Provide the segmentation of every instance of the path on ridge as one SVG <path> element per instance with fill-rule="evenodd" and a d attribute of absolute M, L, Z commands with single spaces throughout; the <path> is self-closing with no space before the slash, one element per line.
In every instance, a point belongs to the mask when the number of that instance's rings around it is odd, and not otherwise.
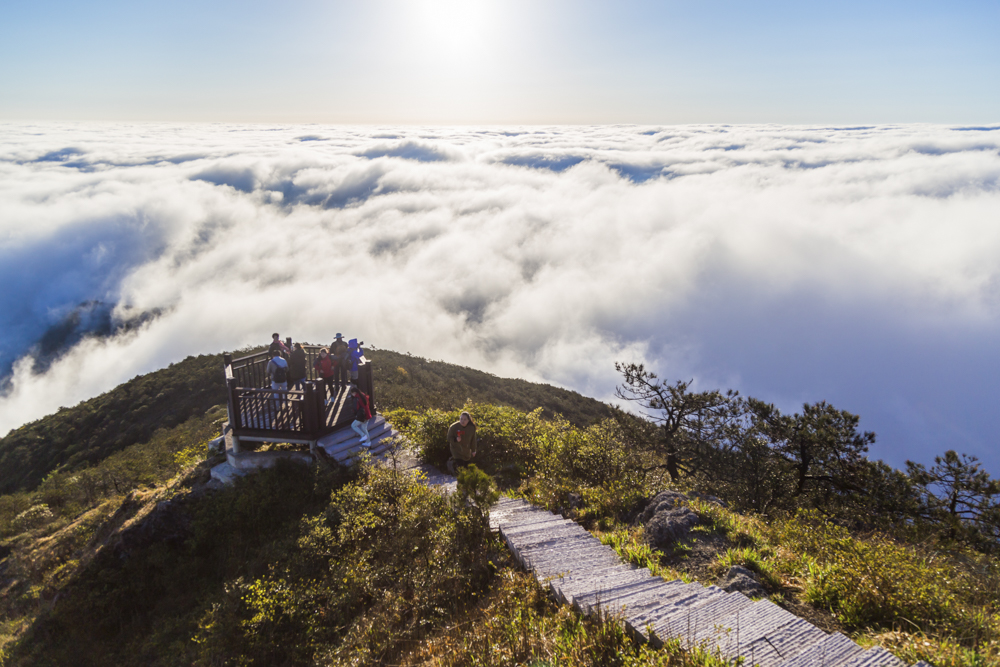
<path fill-rule="evenodd" d="M 502 497 L 490 512 L 490 526 L 497 531 L 520 564 L 533 574 L 541 586 L 549 588 L 557 600 L 572 606 L 583 614 L 610 614 L 620 618 L 633 635 L 658 647 L 667 639 L 678 639 L 685 648 L 701 646 L 732 661 L 743 657 L 745 664 L 766 667 L 906 667 L 905 663 L 881 647 L 864 649 L 841 633 L 829 634 L 766 599 L 753 601 L 740 593 L 728 593 L 715 586 L 664 580 L 645 569 L 623 562 L 616 552 L 577 523 L 518 499 Z M 455 490 L 456 478 L 419 461 L 411 452 L 402 449 L 390 450 L 388 436 L 371 451 L 377 461 L 412 473 L 421 472 L 426 485 L 442 487 L 447 494 Z M 381 428 L 386 436 L 396 433 L 383 421 Z M 931 667 L 922 660 L 913 667 Z"/>

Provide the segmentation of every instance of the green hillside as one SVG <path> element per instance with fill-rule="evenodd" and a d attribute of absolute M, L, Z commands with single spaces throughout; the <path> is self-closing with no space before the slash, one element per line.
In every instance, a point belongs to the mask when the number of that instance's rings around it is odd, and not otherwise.
<path fill-rule="evenodd" d="M 158 371 L 139 376 L 102 395 L 20 427 L 0 440 L 0 494 L 34 489 L 53 470 L 71 471 L 92 465 L 129 446 L 148 441 L 157 429 L 173 427 L 226 401 L 221 354 L 190 357 Z M 380 408 L 433 406 L 448 409 L 462 405 L 467 400 L 502 404 L 528 411 L 541 406 L 547 416 L 560 413 L 576 425 L 586 425 L 610 415 L 607 405 L 572 391 L 515 379 L 501 378 L 476 370 L 380 349 L 367 355 L 373 364 Z"/>
<path fill-rule="evenodd" d="M 647 412 L 647 418 L 626 415 L 579 394 L 377 349 L 372 354 L 380 407 L 426 460 L 440 464 L 447 455 L 444 431 L 464 408 L 479 424 L 481 473 L 469 471 L 450 501 L 389 468 L 281 465 L 218 490 L 210 481 L 206 441 L 218 433 L 226 411 L 210 399 L 212 382 L 222 383 L 218 357 L 191 358 L 27 426 L 0 442 L 2 454 L 38 442 L 36 477 L 4 479 L 14 491 L 0 497 L 0 665 L 523 665 L 719 665 L 718 659 L 670 643 L 662 652 L 634 644 L 615 619 L 586 619 L 551 601 L 486 528 L 482 511 L 493 488 L 574 519 L 629 560 L 668 577 L 711 584 L 735 564 L 757 575 L 769 599 L 829 631 L 841 631 L 863 645 L 883 645 L 910 664 L 923 658 L 938 666 L 1000 664 L 1000 566 L 991 532 L 996 484 L 961 455 L 945 455 L 935 466 L 896 471 L 862 456 L 870 437 L 856 431 L 857 418 L 822 403 L 804 406 L 802 414 L 780 415 L 770 406 L 721 392 L 690 392 L 684 383 L 664 384 L 639 367 L 623 367 L 622 395 Z M 667 489 L 685 492 L 698 524 L 667 547 L 653 545 L 638 516 L 652 496 Z M 964 499 L 953 508 L 932 490 L 959 486 Z M 957 474 L 951 487 L 932 482 L 944 471 Z M 130 404 L 128 386 L 151 398 Z M 172 416 L 169 422 L 149 416 L 154 409 Z M 983 512 L 960 514 L 971 503 Z M 168 412 L 171 394 L 181 401 Z"/>

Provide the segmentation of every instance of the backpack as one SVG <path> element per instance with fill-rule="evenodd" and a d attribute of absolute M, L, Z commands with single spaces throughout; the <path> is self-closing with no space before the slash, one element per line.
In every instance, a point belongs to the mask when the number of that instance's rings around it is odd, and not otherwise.
<path fill-rule="evenodd" d="M 272 381 L 276 383 L 283 383 L 287 381 L 287 365 L 283 365 L 275 364 L 275 370 L 272 376 Z"/>
<path fill-rule="evenodd" d="M 360 392 L 359 392 L 355 399 L 355 421 L 365 422 L 370 419 L 370 412 L 368 407 L 367 396 Z"/>

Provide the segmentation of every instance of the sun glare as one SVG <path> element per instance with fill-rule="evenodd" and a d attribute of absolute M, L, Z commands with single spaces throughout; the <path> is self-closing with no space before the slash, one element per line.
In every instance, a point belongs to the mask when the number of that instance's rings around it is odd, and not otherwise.
<path fill-rule="evenodd" d="M 413 4 L 412 26 L 421 51 L 428 56 L 440 58 L 464 58 L 473 57 L 481 52 L 491 36 L 492 3 L 472 0 L 420 0 Z"/>

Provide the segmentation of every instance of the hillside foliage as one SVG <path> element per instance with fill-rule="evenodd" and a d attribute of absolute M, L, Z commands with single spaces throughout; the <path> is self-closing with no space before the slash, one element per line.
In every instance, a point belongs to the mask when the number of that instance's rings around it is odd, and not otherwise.
<path fill-rule="evenodd" d="M 186 419 L 125 438 L 104 418 L 94 420 L 99 432 L 119 438 L 95 461 L 48 452 L 52 465 L 37 482 L 0 497 L 0 665 L 148 665 L 477 664 L 716 665 L 719 659 L 669 643 L 663 652 L 635 645 L 615 619 L 586 619 L 552 602 L 489 533 L 485 512 L 501 490 L 577 520 L 628 560 L 665 577 L 713 584 L 734 564 L 758 573 L 772 600 L 828 630 L 841 630 L 863 644 L 881 644 L 911 663 L 923 658 L 938 666 L 1000 663 L 1000 566 L 990 531 L 997 485 L 971 458 L 948 452 L 930 466 L 897 471 L 863 456 L 872 436 L 857 431 L 857 417 L 820 401 L 791 416 L 734 392 L 693 392 L 687 383 L 664 383 L 637 367 L 631 378 L 659 385 L 660 393 L 639 399 L 644 416 L 619 411 L 572 393 L 379 350 L 373 353 L 381 410 L 428 462 L 442 465 L 449 455 L 445 432 L 463 409 L 472 414 L 481 440 L 475 466 L 463 469 L 458 492 L 448 499 L 390 468 L 281 465 L 216 491 L 206 480 L 213 463 L 205 447 L 225 417 L 224 406 L 193 406 Z M 637 517 L 649 499 L 664 489 L 684 491 L 701 521 L 687 538 L 664 550 L 650 544 Z M 176 367 L 221 376 L 220 366 L 188 360 L 143 378 L 146 395 L 185 391 Z M 127 406 L 110 392 L 89 408 L 85 403 L 29 425 L 38 433 L 54 432 L 72 415 L 110 405 L 124 425 L 130 418 Z M 26 442 L 21 436 L 0 442 L 0 452 Z"/>
<path fill-rule="evenodd" d="M 61 408 L 56 413 L 22 426 L 0 439 L 0 493 L 32 490 L 50 473 L 56 469 L 75 470 L 94 464 L 131 445 L 147 442 L 158 429 L 168 429 L 226 401 L 221 355 L 203 355 L 188 358 L 158 371 L 136 377 L 101 395 L 72 407 Z"/>

